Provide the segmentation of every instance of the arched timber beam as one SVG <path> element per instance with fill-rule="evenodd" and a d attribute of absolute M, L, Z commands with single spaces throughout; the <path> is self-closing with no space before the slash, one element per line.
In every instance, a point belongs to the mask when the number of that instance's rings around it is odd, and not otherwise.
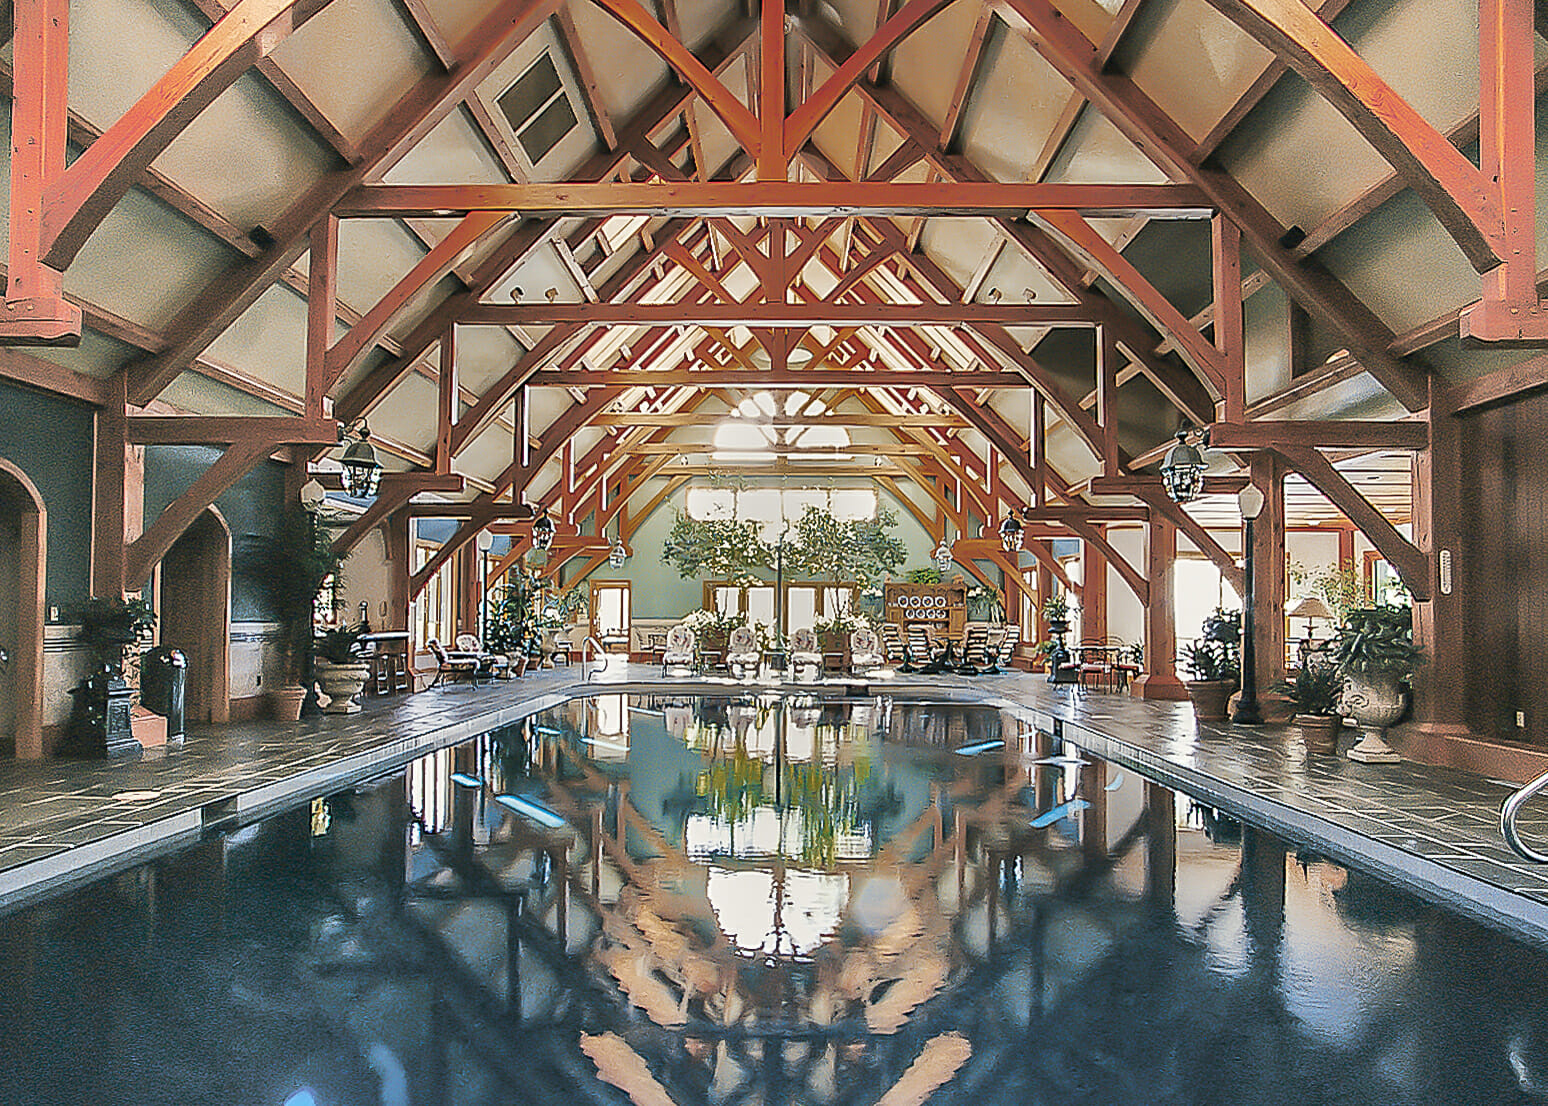
<path fill-rule="evenodd" d="M 467 35 L 457 54 L 462 60 L 446 71 L 427 74 L 402 96 L 361 144 L 362 160 L 347 169 L 325 175 L 268 228 L 276 244 L 212 281 L 201 300 L 206 310 L 186 312 L 167 333 L 169 347 L 156 356 L 130 366 L 129 401 L 143 407 L 195 361 L 224 330 L 265 292 L 307 248 L 311 226 L 352 188 L 374 174 L 383 173 L 455 109 L 524 38 L 550 15 L 557 0 L 506 0 Z"/>
<path fill-rule="evenodd" d="M 1344 39 L 1300 0 L 1207 0 L 1217 10 L 1287 64 L 1356 128 L 1427 205 L 1480 273 L 1507 259 L 1503 215 L 1491 184 L 1479 170 L 1364 61 Z"/>
<path fill-rule="evenodd" d="M 329 0 L 239 0 L 127 111 L 78 157 L 46 191 L 42 216 L 44 262 L 61 271 L 70 265 L 89 236 L 145 170 L 197 115 L 251 67 L 325 6 Z"/>
<path fill-rule="evenodd" d="M 948 6 L 953 0 L 910 0 L 875 31 L 865 43 L 854 50 L 835 70 L 784 122 L 784 155 L 787 163 L 792 160 L 823 120 L 872 66 L 909 34 Z"/>
<path fill-rule="evenodd" d="M 1212 205 L 1238 225 L 1265 269 L 1304 308 L 1338 333 L 1359 362 L 1411 412 L 1428 406 L 1428 380 L 1426 371 L 1392 354 L 1387 348 L 1393 339 L 1392 330 L 1330 273 L 1311 262 L 1300 262 L 1280 243 L 1285 228 L 1238 182 L 1222 169 L 1193 165 L 1187 154 L 1196 145 L 1184 129 L 1127 76 L 1109 72 L 1098 61 L 1098 48 L 1048 0 L 1002 0 L 1002 10 L 1015 30 L 1123 133 L 1171 176 L 1198 185 Z"/>
<path fill-rule="evenodd" d="M 636 36 L 653 51 L 693 89 L 704 103 L 722 122 L 744 150 L 756 160 L 761 148 L 761 123 L 701 60 L 663 26 L 636 0 L 592 0 L 603 10 Z"/>

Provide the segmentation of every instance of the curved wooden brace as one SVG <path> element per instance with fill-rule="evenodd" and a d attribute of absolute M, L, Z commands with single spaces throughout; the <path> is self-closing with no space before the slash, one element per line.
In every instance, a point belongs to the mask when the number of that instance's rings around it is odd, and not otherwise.
<path fill-rule="evenodd" d="M 1507 259 L 1503 214 L 1489 181 L 1452 143 L 1437 131 L 1325 22 L 1300 0 L 1207 0 L 1212 6 L 1287 64 L 1356 128 L 1424 201 L 1480 273 Z"/>
<path fill-rule="evenodd" d="M 194 520 L 224 492 L 276 448 L 276 443 L 266 439 L 235 442 L 177 499 L 167 506 L 149 527 L 125 549 L 125 582 L 137 584 L 149 578 L 150 572 Z"/>
<path fill-rule="evenodd" d="M 1238 181 L 1220 169 L 1193 165 L 1187 153 L 1196 145 L 1185 130 L 1129 78 L 1106 71 L 1098 59 L 1099 49 L 1048 0 L 1002 0 L 1002 10 L 1013 28 L 1129 139 L 1175 179 L 1186 180 L 1200 187 L 1211 204 L 1238 225 L 1266 272 L 1303 307 L 1339 333 L 1358 362 L 1411 411 L 1423 410 L 1429 402 L 1428 373 L 1391 353 L 1392 331 L 1341 282 L 1316 264 L 1303 264 L 1279 243 L 1285 228 Z"/>
<path fill-rule="evenodd" d="M 693 53 L 653 18 L 637 0 L 592 0 L 601 8 L 650 47 L 682 80 L 696 91 L 703 102 L 722 122 L 748 154 L 756 159 L 761 149 L 761 126 L 759 121 Z"/>
<path fill-rule="evenodd" d="M 326 352 L 323 392 L 330 391 L 335 383 L 350 370 L 358 358 L 374 346 L 400 312 L 425 289 L 446 275 L 462 255 L 485 235 L 507 221 L 510 215 L 503 213 L 473 212 L 464 216 L 450 233 L 438 243 L 340 339 Z"/>
<path fill-rule="evenodd" d="M 94 230 L 150 164 L 200 112 L 251 67 L 329 2 L 325 0 L 240 0 L 126 112 L 78 157 L 45 194 L 43 218 L 44 261 L 59 270 L 66 269 Z"/>
<path fill-rule="evenodd" d="M 203 312 L 187 311 L 167 333 L 169 348 L 154 357 L 130 366 L 129 401 L 143 407 L 205 351 L 215 338 L 271 286 L 306 247 L 311 226 L 355 185 L 390 166 L 449 114 L 550 12 L 558 0 L 504 0 L 464 39 L 457 64 L 443 72 L 433 72 L 421 78 L 394 105 L 361 144 L 362 161 L 342 171 L 324 176 L 269 227 L 276 244 L 214 280 L 201 300 L 210 306 Z"/>
<path fill-rule="evenodd" d="M 872 66 L 904 38 L 948 6 L 954 0 L 912 0 L 877 29 L 865 43 L 854 51 L 803 104 L 788 116 L 784 125 L 784 154 L 786 161 L 792 160 L 823 120 Z"/>

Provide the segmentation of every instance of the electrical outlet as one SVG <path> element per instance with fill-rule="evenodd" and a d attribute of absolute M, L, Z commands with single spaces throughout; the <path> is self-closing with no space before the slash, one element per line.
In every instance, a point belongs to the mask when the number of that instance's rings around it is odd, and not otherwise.
<path fill-rule="evenodd" d="M 1526 712 L 1517 710 L 1516 715 L 1516 724 L 1517 728 L 1525 728 L 1526 724 Z"/>

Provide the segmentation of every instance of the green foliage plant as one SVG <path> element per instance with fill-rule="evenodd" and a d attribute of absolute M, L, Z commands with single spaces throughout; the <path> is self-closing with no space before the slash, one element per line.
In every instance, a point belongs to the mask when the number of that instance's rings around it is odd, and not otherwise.
<path fill-rule="evenodd" d="M 1221 681 L 1232 682 L 1239 681 L 1241 673 L 1239 656 L 1234 648 L 1225 643 L 1202 638 L 1182 647 L 1181 654 L 1185 665 L 1195 681 Z"/>
<path fill-rule="evenodd" d="M 696 520 L 679 511 L 664 543 L 662 559 L 678 570 L 684 579 L 706 576 L 713 578 L 739 577 L 773 569 L 773 551 L 761 538 L 762 524 L 752 520 L 719 519 Z"/>
<path fill-rule="evenodd" d="M 361 649 L 360 638 L 365 631 L 361 624 L 351 627 L 341 627 L 329 629 L 314 639 L 318 657 L 332 664 L 343 665 L 361 663 Z"/>
<path fill-rule="evenodd" d="M 1348 612 L 1328 648 L 1340 673 L 1362 677 L 1394 676 L 1402 680 L 1410 677 L 1423 659 L 1423 652 L 1413 643 L 1411 608 L 1391 605 L 1356 608 Z"/>
<path fill-rule="evenodd" d="M 785 563 L 792 572 L 809 576 L 821 576 L 870 584 L 880 580 L 903 564 L 907 552 L 903 542 L 889 532 L 897 526 L 897 515 L 886 507 L 878 507 L 875 518 L 839 520 L 820 506 L 808 504 L 793 528 L 794 538 L 786 546 Z"/>
<path fill-rule="evenodd" d="M 942 574 L 938 567 L 932 565 L 914 569 L 907 572 L 905 579 L 910 583 L 916 585 L 935 585 L 942 582 Z"/>
<path fill-rule="evenodd" d="M 331 534 L 315 512 L 296 504 L 283 513 L 276 534 L 259 539 L 237 559 L 237 572 L 251 581 L 263 596 L 271 614 L 282 626 L 281 643 L 292 677 L 298 678 L 312 644 L 315 600 L 329 576 L 339 583 L 341 559 L 333 552 Z"/>
<path fill-rule="evenodd" d="M 1066 592 L 1058 591 L 1049 595 L 1043 602 L 1041 608 L 1042 617 L 1048 622 L 1065 621 L 1069 620 L 1070 603 Z"/>
<path fill-rule="evenodd" d="M 1272 690 L 1285 695 L 1294 705 L 1298 714 L 1328 717 L 1336 715 L 1343 687 L 1343 675 L 1332 663 L 1309 661 L 1302 665 L 1293 678 L 1280 681 L 1272 685 Z"/>
<path fill-rule="evenodd" d="M 131 644 L 154 628 L 157 616 L 150 603 L 142 598 L 109 597 L 88 599 L 72 611 L 71 616 L 81 627 L 81 639 L 92 646 L 100 648 Z"/>

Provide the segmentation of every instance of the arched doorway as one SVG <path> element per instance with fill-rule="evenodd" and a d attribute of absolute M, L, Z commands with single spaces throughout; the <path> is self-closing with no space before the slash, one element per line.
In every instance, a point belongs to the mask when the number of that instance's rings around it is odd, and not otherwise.
<path fill-rule="evenodd" d="M 43 757 L 41 706 L 43 690 L 43 648 L 46 512 L 40 494 L 24 472 L 0 458 L 0 647 L 8 657 L 0 667 L 0 739 L 5 751 L 23 759 Z"/>
<path fill-rule="evenodd" d="M 230 716 L 229 672 L 230 630 L 231 538 L 229 528 L 215 507 L 203 511 L 171 547 L 160 563 L 156 592 L 160 644 L 180 649 L 188 659 L 186 717 L 189 722 L 227 722 Z"/>

